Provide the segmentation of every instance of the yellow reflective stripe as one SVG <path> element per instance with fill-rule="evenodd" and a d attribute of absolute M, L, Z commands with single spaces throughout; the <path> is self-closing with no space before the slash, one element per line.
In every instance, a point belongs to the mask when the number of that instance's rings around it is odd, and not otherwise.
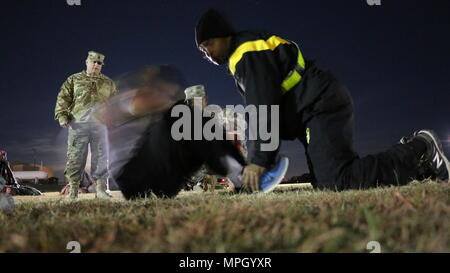
<path fill-rule="evenodd" d="M 305 61 L 301 52 L 299 48 L 298 47 L 297 45 L 298 51 L 298 60 L 297 60 L 300 65 L 300 68 L 301 66 L 304 70 L 305 68 Z"/>
<path fill-rule="evenodd" d="M 307 144 L 311 143 L 310 142 L 310 129 L 308 128 L 306 128 L 306 136 Z"/>
<path fill-rule="evenodd" d="M 302 78 L 302 77 L 295 69 L 290 72 L 290 73 L 285 79 L 282 83 L 282 90 L 283 94 L 290 90 L 291 89 L 298 83 L 299 83 Z M 297 63 L 299 64 L 301 68 L 305 69 L 305 63 L 304 59 L 300 50 L 298 48 L 298 56 Z"/>
<path fill-rule="evenodd" d="M 242 58 L 245 53 L 253 51 L 273 50 L 281 44 L 290 44 L 291 42 L 285 40 L 279 37 L 274 35 L 269 38 L 270 39 L 265 40 L 261 40 L 249 41 L 242 44 L 236 49 L 229 59 L 229 69 L 234 76 L 236 70 L 236 66 Z"/>
<path fill-rule="evenodd" d="M 282 83 L 282 92 L 284 93 L 288 91 L 297 84 L 301 80 L 302 76 L 295 70 L 293 70 L 288 78 L 285 79 Z"/>

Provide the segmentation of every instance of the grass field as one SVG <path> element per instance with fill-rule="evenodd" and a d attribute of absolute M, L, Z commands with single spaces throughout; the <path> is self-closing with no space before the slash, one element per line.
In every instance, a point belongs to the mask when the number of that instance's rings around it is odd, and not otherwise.
<path fill-rule="evenodd" d="M 222 191 L 210 193 L 192 192 L 183 192 L 173 199 L 162 199 L 152 198 L 134 201 L 124 201 L 116 191 L 112 201 L 95 200 L 91 194 L 83 195 L 81 200 L 73 202 L 64 201 L 55 193 L 48 193 L 42 197 L 15 197 L 16 209 L 12 212 L 0 211 L 0 252 L 69 252 L 66 248 L 68 241 L 79 241 L 82 252 L 369 252 L 366 247 L 369 241 L 378 241 L 382 252 L 450 252 L 450 187 L 448 183 L 414 182 L 408 186 L 383 188 L 363 191 L 348 191 L 339 193 L 314 190 L 307 186 L 280 186 L 272 193 L 264 195 L 232 195 Z"/>

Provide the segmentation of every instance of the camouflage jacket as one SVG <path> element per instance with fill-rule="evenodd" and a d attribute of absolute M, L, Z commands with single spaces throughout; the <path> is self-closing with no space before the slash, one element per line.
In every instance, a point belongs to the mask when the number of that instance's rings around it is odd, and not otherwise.
<path fill-rule="evenodd" d="M 238 137 L 239 149 L 245 159 L 247 157 L 247 153 L 246 138 L 245 131 L 247 126 L 247 122 L 245 120 L 244 116 L 240 113 L 236 112 L 231 109 L 226 108 L 222 108 L 223 111 L 217 116 L 219 123 L 224 127 L 227 132 L 235 134 Z"/>
<path fill-rule="evenodd" d="M 97 103 L 106 101 L 111 96 L 117 92 L 115 84 L 110 78 L 102 74 L 95 76 L 88 76 L 85 70 L 81 72 L 74 74 L 68 77 L 66 81 L 64 82 L 58 95 L 55 110 L 55 119 L 60 121 L 77 122 L 86 122 L 91 121 L 90 112 Z"/>

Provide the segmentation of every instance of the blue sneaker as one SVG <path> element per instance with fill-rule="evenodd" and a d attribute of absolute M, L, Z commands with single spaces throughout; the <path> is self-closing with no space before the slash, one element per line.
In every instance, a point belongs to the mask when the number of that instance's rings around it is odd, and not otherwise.
<path fill-rule="evenodd" d="M 268 170 L 261 176 L 260 181 L 260 191 L 258 192 L 266 193 L 271 192 L 276 186 L 280 184 L 284 177 L 287 171 L 289 165 L 289 161 L 287 157 L 282 156 L 277 158 L 276 162 L 272 168 Z"/>

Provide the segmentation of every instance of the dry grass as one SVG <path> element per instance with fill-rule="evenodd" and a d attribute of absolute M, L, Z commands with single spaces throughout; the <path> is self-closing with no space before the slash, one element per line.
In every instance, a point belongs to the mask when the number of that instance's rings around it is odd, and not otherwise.
<path fill-rule="evenodd" d="M 42 198 L 16 198 L 17 207 L 14 212 L 0 212 L 0 252 L 68 252 L 65 247 L 69 241 L 80 241 L 82 252 L 366 252 L 367 243 L 374 240 L 380 243 L 382 252 L 450 252 L 450 246 L 450 187 L 448 183 L 423 182 L 401 187 L 384 188 L 362 191 L 348 191 L 339 193 L 313 190 L 309 187 L 280 187 L 273 193 L 265 195 L 231 195 L 221 191 L 213 193 L 182 193 L 173 199 L 162 199 L 152 198 L 134 201 L 124 201 L 117 192 L 113 202 L 96 200 L 90 195 L 85 195 L 82 200 L 74 202 L 63 201 L 56 195 L 49 194 Z"/>

